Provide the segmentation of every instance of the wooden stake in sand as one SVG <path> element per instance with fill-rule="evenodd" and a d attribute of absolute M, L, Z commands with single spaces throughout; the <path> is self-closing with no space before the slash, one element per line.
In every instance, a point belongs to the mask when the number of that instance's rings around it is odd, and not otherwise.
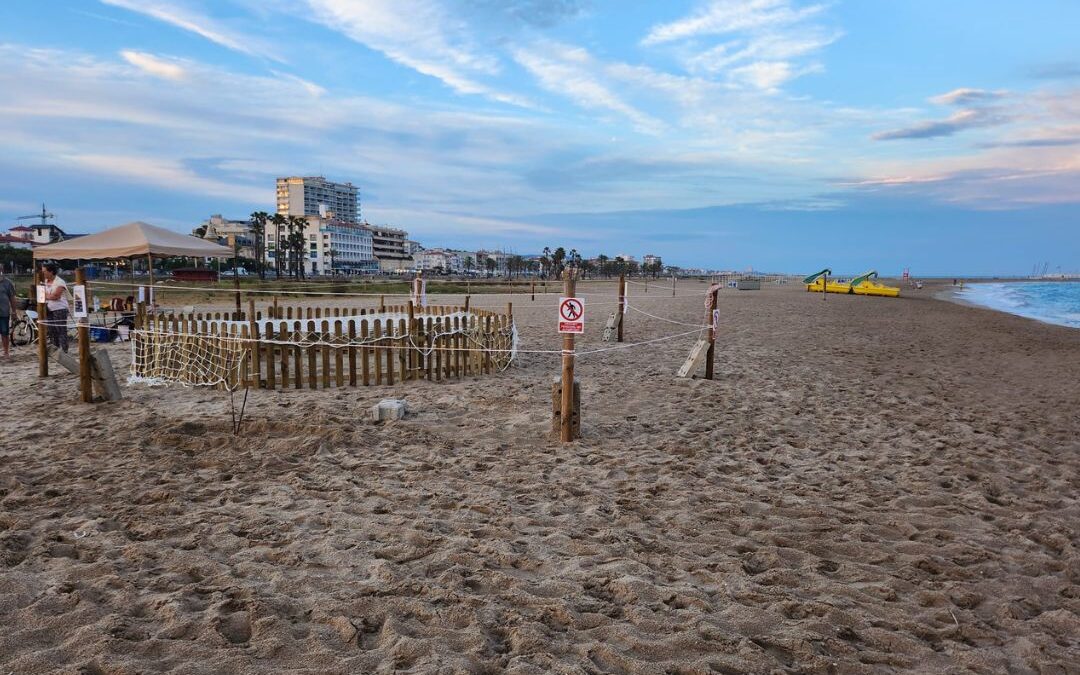
<path fill-rule="evenodd" d="M 41 288 L 44 284 L 44 274 L 40 265 L 35 272 L 35 292 L 38 298 L 37 309 L 38 316 L 37 323 L 38 354 L 39 368 L 39 377 L 47 377 L 49 373 L 48 369 L 47 348 L 47 326 L 46 322 L 47 314 L 47 304 L 43 301 L 43 291 Z"/>
<path fill-rule="evenodd" d="M 617 342 L 623 342 L 624 320 L 626 309 L 626 284 L 625 273 L 620 273 L 619 282 L 619 314 L 617 324 Z"/>
<path fill-rule="evenodd" d="M 718 299 L 718 287 L 714 284 L 714 289 L 711 294 L 711 301 L 708 313 L 707 320 L 709 323 L 709 329 L 708 338 L 709 344 L 706 359 L 706 371 L 705 378 L 710 380 L 714 379 L 715 336 L 717 327 Z"/>
<path fill-rule="evenodd" d="M 77 329 L 79 364 L 80 400 L 84 403 L 93 403 L 93 398 L 91 371 L 90 344 L 88 318 L 77 318 Z M 85 305 L 81 308 L 74 308 L 76 316 L 87 312 L 90 299 L 90 291 L 85 279 L 85 273 L 84 268 L 80 267 L 76 269 L 75 282 L 76 286 L 82 285 L 85 290 Z"/>

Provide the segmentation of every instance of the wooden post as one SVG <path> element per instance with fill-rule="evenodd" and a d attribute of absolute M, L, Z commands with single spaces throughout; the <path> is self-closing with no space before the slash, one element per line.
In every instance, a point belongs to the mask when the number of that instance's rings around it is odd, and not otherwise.
<path fill-rule="evenodd" d="M 39 373 L 39 377 L 48 377 L 47 342 L 47 303 L 38 302 L 37 305 L 37 311 L 38 315 L 37 326 Z M 34 291 L 36 297 L 38 289 L 37 285 L 44 285 L 44 274 L 40 265 L 39 265 L 35 273 L 35 286 Z"/>
<path fill-rule="evenodd" d="M 676 276 L 673 272 L 672 277 L 672 297 L 675 297 L 676 293 Z"/>
<path fill-rule="evenodd" d="M 81 401 L 85 403 L 93 403 L 89 331 L 88 318 L 79 318 L 77 322 L 77 329 L 79 356 L 79 373 Z M 82 285 L 86 287 L 84 311 L 89 312 L 90 295 L 89 288 L 86 284 L 84 268 L 80 267 L 76 270 L 75 285 Z"/>
<path fill-rule="evenodd" d="M 822 292 L 823 301 L 825 301 L 828 294 L 827 290 L 828 278 L 828 271 L 824 275 L 824 283 L 823 287 Z"/>
<path fill-rule="evenodd" d="M 416 355 L 411 347 L 406 350 L 404 365 L 405 371 L 402 375 L 402 380 L 411 379 L 416 379 L 415 363 Z M 413 300 L 409 300 L 407 305 L 408 323 L 408 334 L 413 344 L 417 342 L 417 326 L 415 316 L 415 306 Z M 414 294 L 415 292 L 415 280 L 414 282 Z M 403 340 L 402 344 L 405 344 Z"/>
<path fill-rule="evenodd" d="M 469 311 L 471 295 L 466 295 L 465 300 L 464 307 L 464 311 L 468 312 Z"/>
<path fill-rule="evenodd" d="M 619 314 L 617 326 L 617 342 L 623 342 L 623 328 L 626 305 L 626 283 L 625 274 L 621 272 L 619 280 Z"/>
<path fill-rule="evenodd" d="M 714 289 L 711 295 L 711 304 L 708 313 L 707 320 L 709 324 L 709 345 L 706 358 L 706 369 L 705 378 L 709 380 L 714 379 L 715 336 L 716 331 L 715 323 L 713 319 L 714 313 L 717 309 L 718 297 L 718 289 Z"/>
<path fill-rule="evenodd" d="M 239 241 L 236 235 L 230 235 L 233 251 L 233 275 L 235 299 L 235 315 L 234 320 L 240 321 L 241 317 L 241 298 L 239 278 L 238 267 Z"/>
<path fill-rule="evenodd" d="M 573 395 L 574 387 L 574 334 L 570 333 L 563 333 L 561 400 L 560 439 L 563 443 L 574 440 L 573 426 L 572 422 L 574 399 Z M 575 297 L 575 280 L 571 270 L 567 270 L 564 274 L 564 297 Z"/>
<path fill-rule="evenodd" d="M 277 319 L 283 318 L 279 315 L 278 297 L 274 295 L 273 300 L 273 314 L 272 318 Z"/>
<path fill-rule="evenodd" d="M 531 300 L 535 302 L 535 280 L 531 280 Z"/>

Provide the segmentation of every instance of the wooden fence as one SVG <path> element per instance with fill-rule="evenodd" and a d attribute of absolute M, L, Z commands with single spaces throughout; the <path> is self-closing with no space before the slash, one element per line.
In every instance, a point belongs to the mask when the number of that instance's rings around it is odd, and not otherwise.
<path fill-rule="evenodd" d="M 468 307 L 393 305 L 374 308 L 267 307 L 266 311 L 255 311 L 251 302 L 247 312 L 175 313 L 146 317 L 141 330 L 135 330 L 134 375 L 175 379 L 192 384 L 214 384 L 224 388 L 313 389 L 426 380 L 437 381 L 491 374 L 507 367 L 512 357 L 514 327 L 511 306 L 503 313 Z M 195 364 L 190 354 L 199 354 L 201 363 Z"/>

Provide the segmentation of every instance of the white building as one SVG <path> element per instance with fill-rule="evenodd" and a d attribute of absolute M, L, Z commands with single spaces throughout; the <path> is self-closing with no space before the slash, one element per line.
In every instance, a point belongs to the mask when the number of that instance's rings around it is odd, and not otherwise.
<path fill-rule="evenodd" d="M 443 249 L 427 249 L 415 254 L 416 267 L 425 272 L 431 272 L 451 274 L 461 274 L 464 270 L 464 258 L 459 252 Z"/>
<path fill-rule="evenodd" d="M 324 176 L 302 177 L 277 177 L 276 188 L 277 213 L 284 215 L 305 216 L 334 217 L 347 222 L 359 222 L 360 213 L 358 188 L 349 182 L 341 183 L 329 181 Z"/>
<path fill-rule="evenodd" d="M 373 254 L 372 231 L 363 225 L 336 219 L 336 218 L 307 217 L 303 234 L 305 245 L 303 253 L 303 267 L 305 275 L 314 276 L 320 275 L 373 273 L 379 268 Z M 273 269 L 277 252 L 272 232 L 267 232 L 267 266 Z M 282 263 L 283 274 L 290 270 L 290 259 L 287 253 Z"/>
<path fill-rule="evenodd" d="M 236 220 L 226 219 L 220 214 L 215 214 L 195 228 L 192 234 L 198 234 L 199 230 L 203 231 L 202 238 L 222 245 L 231 246 L 229 237 L 235 237 L 239 247 L 239 256 L 245 258 L 255 258 L 254 243 L 250 222 L 245 220 Z"/>

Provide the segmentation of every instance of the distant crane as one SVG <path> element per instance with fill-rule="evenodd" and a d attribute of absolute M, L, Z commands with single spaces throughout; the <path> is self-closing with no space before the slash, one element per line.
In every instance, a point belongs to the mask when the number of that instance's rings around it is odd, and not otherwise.
<path fill-rule="evenodd" d="M 40 219 L 39 227 L 47 227 L 51 224 L 56 224 L 47 222 L 50 218 L 55 221 L 56 216 L 52 213 L 47 211 L 44 203 L 42 203 L 42 209 L 40 214 L 27 215 L 16 218 L 16 220 Z"/>

